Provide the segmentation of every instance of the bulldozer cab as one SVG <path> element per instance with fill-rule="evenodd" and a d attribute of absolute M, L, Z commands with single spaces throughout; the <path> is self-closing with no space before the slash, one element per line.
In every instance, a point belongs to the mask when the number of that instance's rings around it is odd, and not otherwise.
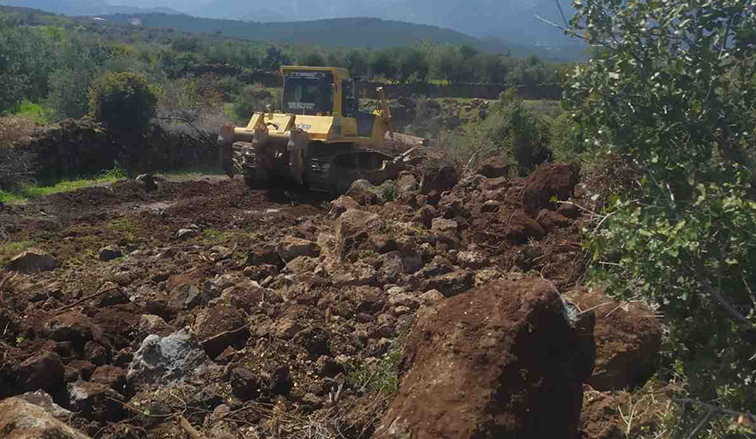
<path fill-rule="evenodd" d="M 350 116 L 358 113 L 358 103 L 356 85 L 354 81 L 350 79 L 346 69 L 330 67 L 317 67 L 285 66 L 280 69 L 283 77 L 283 96 L 282 109 L 284 113 L 299 115 L 314 115 Z"/>

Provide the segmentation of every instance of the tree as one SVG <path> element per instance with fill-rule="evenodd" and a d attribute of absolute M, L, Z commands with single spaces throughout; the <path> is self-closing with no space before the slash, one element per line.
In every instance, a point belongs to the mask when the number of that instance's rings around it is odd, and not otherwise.
<path fill-rule="evenodd" d="M 615 195 L 600 229 L 589 244 L 595 260 L 594 279 L 603 282 L 609 293 L 627 297 L 641 297 L 657 304 L 669 323 L 674 357 L 669 366 L 689 380 L 689 389 L 695 397 L 728 405 L 737 410 L 754 410 L 756 397 L 752 390 L 756 375 L 752 344 L 756 335 L 756 204 L 752 176 L 756 146 L 753 104 L 756 100 L 756 18 L 751 0 L 690 0 L 644 1 L 585 0 L 577 4 L 570 31 L 602 49 L 572 77 L 567 92 L 572 109 L 594 149 L 619 155 L 638 176 L 636 197 L 627 197 L 627 191 Z M 694 426 L 706 412 L 688 409 L 682 425 Z"/>
<path fill-rule="evenodd" d="M 112 73 L 108 72 L 96 80 L 89 91 L 89 112 L 95 119 L 104 123 L 109 129 L 120 132 L 134 131 L 141 132 L 146 130 L 157 109 L 159 90 L 154 86 L 141 74 L 133 72 Z"/>
<path fill-rule="evenodd" d="M 267 50 L 266 55 L 262 62 L 262 67 L 267 70 L 271 71 L 275 71 L 279 70 L 282 65 L 286 65 L 291 64 L 291 58 L 285 53 L 280 49 L 273 45 L 270 45 Z"/>
<path fill-rule="evenodd" d="M 306 66 L 310 66 L 317 67 L 326 65 L 326 61 L 322 54 L 318 51 L 314 49 L 310 49 L 303 55 L 298 60 L 299 65 Z"/>
<path fill-rule="evenodd" d="M 398 71 L 395 62 L 394 58 L 388 49 L 385 49 L 374 53 L 370 63 L 370 69 L 373 76 L 382 76 L 387 79 L 392 80 L 396 79 Z"/>
<path fill-rule="evenodd" d="M 353 77 L 357 78 L 365 76 L 368 74 L 368 65 L 367 58 L 364 52 L 356 49 L 350 51 L 346 56 L 345 63 L 347 68 L 352 76 Z"/>
<path fill-rule="evenodd" d="M 399 48 L 394 56 L 396 62 L 397 72 L 397 76 L 400 81 L 404 83 L 408 82 L 413 77 L 419 80 L 425 80 L 428 74 L 429 65 L 424 53 L 416 49 L 410 48 Z"/>

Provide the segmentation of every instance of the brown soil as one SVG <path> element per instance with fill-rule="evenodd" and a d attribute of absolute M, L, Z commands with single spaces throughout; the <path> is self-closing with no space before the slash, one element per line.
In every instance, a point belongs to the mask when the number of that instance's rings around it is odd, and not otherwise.
<path fill-rule="evenodd" d="M 322 428 L 334 437 L 370 437 L 393 395 L 375 391 L 382 366 L 393 341 L 408 333 L 421 306 L 433 303 L 423 294 L 441 284 L 455 294 L 506 276 L 538 276 L 551 280 L 561 291 L 574 285 L 584 270 L 578 236 L 579 217 L 548 231 L 524 211 L 521 195 L 528 185 L 525 180 L 486 179 L 480 176 L 462 180 L 452 191 L 400 194 L 400 201 L 362 208 L 377 213 L 386 224 L 383 238 L 366 240 L 345 260 L 337 253 L 337 220 L 329 212 L 329 199 L 279 188 L 271 191 L 247 190 L 240 178 L 160 182 L 157 190 L 148 193 L 134 180 L 52 196 L 20 206 L 0 206 L 0 222 L 12 241 L 28 241 L 59 259 L 58 270 L 22 276 L 0 270 L 0 399 L 32 390 L 33 378 L 47 370 L 64 371 L 63 378 L 45 384 L 57 404 L 74 411 L 67 388 L 78 380 L 90 380 L 106 404 L 122 398 L 123 411 L 104 406 L 74 415 L 72 425 L 97 438 L 185 437 L 169 415 L 181 412 L 195 426 L 208 432 L 226 424 L 234 437 L 302 437 L 304 429 Z M 126 371 L 146 333 L 143 315 L 159 315 L 167 325 L 155 333 L 162 335 L 189 326 L 218 368 L 207 369 L 200 386 L 188 383 L 170 387 L 124 385 L 119 371 Z M 299 257 L 286 266 L 276 253 L 277 245 L 287 236 L 314 241 L 321 247 L 319 258 Z M 457 223 L 457 232 L 428 230 L 418 212 L 423 206 Z M 463 251 L 479 253 L 482 261 L 468 272 L 456 256 Z M 99 261 L 99 249 L 113 245 L 119 246 L 125 256 L 108 262 Z M 398 261 L 395 286 L 382 283 L 391 261 Z M 192 287 L 201 291 L 201 299 L 189 306 L 184 301 Z M 210 422 L 214 411 L 231 410 L 218 422 Z M 57 356 L 36 361 L 39 352 L 54 352 Z M 540 204 L 551 199 L 534 188 Z M 192 230 L 187 237 L 177 238 L 179 229 Z"/>

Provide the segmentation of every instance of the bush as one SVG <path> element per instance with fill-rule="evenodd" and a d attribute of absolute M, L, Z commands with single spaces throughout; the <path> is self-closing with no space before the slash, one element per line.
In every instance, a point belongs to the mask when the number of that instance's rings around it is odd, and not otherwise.
<path fill-rule="evenodd" d="M 521 99 L 517 98 L 514 90 L 502 93 L 499 100 L 493 107 L 492 113 L 478 126 L 476 136 L 483 151 L 481 158 L 496 154 L 506 154 L 518 163 L 520 174 L 524 175 L 532 171 L 535 167 L 551 158 L 551 152 L 548 148 L 548 133 L 545 125 L 525 107 Z"/>
<path fill-rule="evenodd" d="M 592 232 L 589 247 L 594 258 L 593 276 L 609 293 L 625 298 L 640 298 L 658 304 L 669 326 L 669 374 L 687 377 L 686 391 L 695 399 L 711 401 L 737 411 L 752 411 L 755 406 L 756 358 L 752 349 L 756 334 L 756 202 L 751 184 L 754 165 L 752 160 L 756 136 L 753 127 L 753 103 L 756 99 L 756 72 L 753 61 L 756 50 L 756 20 L 750 1 L 692 2 L 681 0 L 621 3 L 614 0 L 587 0 L 575 3 L 577 11 L 572 23 L 572 31 L 604 49 L 595 53 L 589 64 L 577 69 L 567 90 L 569 100 L 587 133 L 593 154 L 608 150 L 632 163 L 641 175 L 636 184 L 642 192 L 640 197 L 625 191 L 616 193 L 599 231 Z M 723 432 L 707 407 L 696 405 L 685 411 L 678 424 L 684 431 L 675 435 L 692 437 L 699 431 L 733 438 L 738 431 Z"/>
<path fill-rule="evenodd" d="M 89 112 L 96 120 L 100 121 L 110 129 L 116 131 L 128 131 L 135 130 L 142 133 L 148 129 L 151 118 L 155 115 L 160 92 L 155 86 L 151 85 L 142 74 L 131 72 L 122 73 L 108 73 L 97 79 L 89 91 Z"/>
<path fill-rule="evenodd" d="M 233 105 L 233 112 L 241 121 L 248 121 L 254 112 L 266 111 L 266 105 L 271 105 L 273 109 L 279 108 L 275 102 L 272 94 L 259 85 L 250 85 L 245 87 L 242 91 L 235 99 Z"/>
<path fill-rule="evenodd" d="M 25 148 L 23 143 L 29 139 L 35 124 L 29 120 L 21 118 L 0 118 L 0 191 L 13 191 L 32 179 L 36 170 L 36 156 L 29 148 Z"/>
<path fill-rule="evenodd" d="M 553 119 L 550 119 L 548 128 L 549 132 L 549 145 L 557 161 L 570 161 L 578 159 L 586 150 L 586 145 L 582 131 L 578 124 L 574 120 L 570 113 L 565 112 Z"/>

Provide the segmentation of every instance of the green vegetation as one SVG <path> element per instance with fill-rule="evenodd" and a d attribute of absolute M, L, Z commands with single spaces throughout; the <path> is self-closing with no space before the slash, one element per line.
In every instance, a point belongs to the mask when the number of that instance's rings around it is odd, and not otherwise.
<path fill-rule="evenodd" d="M 711 1 L 619 2 L 611 0 L 588 0 L 578 3 L 572 30 L 601 48 L 588 65 L 576 71 L 568 89 L 570 108 L 588 139 L 593 156 L 619 156 L 628 174 L 634 176 L 633 189 L 616 193 L 602 219 L 602 228 L 595 234 L 588 232 L 590 250 L 595 263 L 591 273 L 595 282 L 604 286 L 608 293 L 627 299 L 639 298 L 657 305 L 669 327 L 665 373 L 682 379 L 688 397 L 713 405 L 715 409 L 697 403 L 679 407 L 675 435 L 682 437 L 700 430 L 716 437 L 745 437 L 748 432 L 717 407 L 753 413 L 756 406 L 756 358 L 752 347 L 756 328 L 756 203 L 753 174 L 756 145 L 753 104 L 756 100 L 756 65 L 755 61 L 756 23 L 752 2 L 744 0 Z"/>
<path fill-rule="evenodd" d="M 64 192 L 68 192 L 83 188 L 112 183 L 119 180 L 127 178 L 125 172 L 119 169 L 106 171 L 99 175 L 94 177 L 59 181 L 49 185 L 26 185 L 17 190 L 11 191 L 6 191 L 0 190 L 0 200 L 4 203 L 13 204 L 22 203 L 28 199 L 38 198 Z"/>
<path fill-rule="evenodd" d="M 1 267 L 12 258 L 34 246 L 36 242 L 32 241 L 18 241 L 16 242 L 8 242 L 0 243 L 0 267 Z"/>
<path fill-rule="evenodd" d="M 89 102 L 90 114 L 97 120 L 103 122 L 108 129 L 119 132 L 143 132 L 147 130 L 149 124 L 157 109 L 159 90 L 148 82 L 144 75 L 133 72 L 114 73 L 108 72 L 94 82 L 89 91 Z"/>
<path fill-rule="evenodd" d="M 360 393 L 366 392 L 390 394 L 398 392 L 399 384 L 398 367 L 403 355 L 403 347 L 400 342 L 395 341 L 387 353 L 375 362 L 371 364 L 364 364 L 352 365 L 349 369 L 347 375 L 348 382 Z"/>

